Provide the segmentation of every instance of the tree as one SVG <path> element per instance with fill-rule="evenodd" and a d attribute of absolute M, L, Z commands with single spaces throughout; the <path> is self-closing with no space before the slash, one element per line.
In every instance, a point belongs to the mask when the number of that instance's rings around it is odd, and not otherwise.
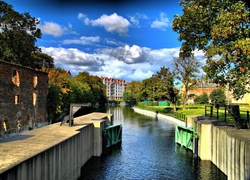
<path fill-rule="evenodd" d="M 226 101 L 226 97 L 225 93 L 223 89 L 219 88 L 220 89 L 216 89 L 211 92 L 210 97 L 211 103 L 215 105 L 217 104 L 220 105 L 225 105 Z"/>
<path fill-rule="evenodd" d="M 81 72 L 75 77 L 73 77 L 77 80 L 83 83 L 85 83 L 89 86 L 92 93 L 93 94 L 91 98 L 91 102 L 94 103 L 105 104 L 105 103 L 107 100 L 104 90 L 105 88 L 105 86 L 102 81 L 98 76 L 93 76 L 88 73 L 88 72 Z"/>
<path fill-rule="evenodd" d="M 209 102 L 209 98 L 207 94 L 208 93 L 203 93 L 202 95 L 195 97 L 194 102 L 198 104 L 208 104 Z"/>
<path fill-rule="evenodd" d="M 156 94 L 159 82 L 158 80 L 157 82 L 157 77 L 153 76 L 149 78 L 143 80 L 142 83 L 141 91 L 142 99 L 147 100 L 155 101 L 156 100 L 160 97 Z"/>
<path fill-rule="evenodd" d="M 239 98 L 243 96 L 246 92 L 250 92 L 249 86 L 245 86 L 250 83 L 249 73 L 250 61 L 250 36 L 249 25 L 250 19 L 249 4 L 248 0 L 241 1 L 235 0 L 227 0 L 223 1 L 219 0 L 181 0 L 179 4 L 183 6 L 183 12 L 182 16 L 176 15 L 173 24 L 173 30 L 180 34 L 179 40 L 183 42 L 180 52 L 180 57 L 191 57 L 193 56 L 192 52 L 197 48 L 205 51 L 207 58 L 207 64 L 204 69 L 208 77 L 216 83 L 223 85 L 228 85 L 233 92 L 234 97 Z"/>
<path fill-rule="evenodd" d="M 35 45 L 37 38 L 41 38 L 41 30 L 36 26 L 40 23 L 38 19 L 31 17 L 29 13 L 25 12 L 26 13 L 21 14 L 15 11 L 12 6 L 8 4 L 3 1 L 0 1 L 0 59 L 9 62 L 26 66 L 33 68 L 39 68 L 46 63 L 47 67 L 53 67 L 53 59 L 47 55 L 44 55 L 39 48 Z"/>
<path fill-rule="evenodd" d="M 182 97 L 183 95 L 183 109 L 187 108 L 186 107 L 187 102 L 189 98 L 188 96 L 188 92 L 197 82 L 196 77 L 197 79 L 197 74 L 199 71 L 200 64 L 198 60 L 194 58 L 174 58 L 174 71 L 176 78 L 182 82 L 182 86 L 183 92 Z"/>
<path fill-rule="evenodd" d="M 123 98 L 124 102 L 130 103 L 134 103 L 133 104 L 142 100 L 141 95 L 141 89 L 142 83 L 138 81 L 133 81 L 129 83 L 128 83 L 126 87 L 126 89 L 123 95 Z"/>
<path fill-rule="evenodd" d="M 164 65 L 157 73 L 155 76 L 158 78 L 159 86 L 157 89 L 157 91 L 161 100 L 166 100 L 170 102 L 174 105 L 174 112 L 176 112 L 176 105 L 179 98 L 179 90 L 175 87 L 174 78 L 175 77 L 173 72 L 171 72 L 169 68 L 165 68 Z"/>

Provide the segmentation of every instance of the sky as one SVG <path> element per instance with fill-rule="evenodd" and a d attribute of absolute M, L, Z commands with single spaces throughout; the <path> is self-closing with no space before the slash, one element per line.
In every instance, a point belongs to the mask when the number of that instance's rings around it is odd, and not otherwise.
<path fill-rule="evenodd" d="M 127 82 L 138 81 L 149 78 L 163 67 L 173 69 L 173 58 L 178 56 L 181 43 L 178 39 L 179 35 L 172 30 L 172 22 L 176 14 L 182 15 L 182 7 L 178 5 L 179 0 L 105 0 L 21 0 L 5 0 L 7 3 L 12 5 L 14 10 L 20 13 L 29 12 L 30 15 L 40 20 L 39 28 L 42 30 L 42 38 L 38 39 L 36 45 L 41 48 L 42 52 L 47 54 L 53 57 L 55 66 L 70 71 L 73 76 L 77 75 L 80 72 L 87 72 L 91 75 L 121 79 Z M 202 51 L 195 51 L 195 57 L 202 59 L 203 55 Z"/>

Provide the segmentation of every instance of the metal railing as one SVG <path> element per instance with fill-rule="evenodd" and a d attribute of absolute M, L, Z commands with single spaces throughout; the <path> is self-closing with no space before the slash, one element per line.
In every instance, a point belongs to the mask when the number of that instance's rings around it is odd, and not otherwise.
<path fill-rule="evenodd" d="M 231 107 L 230 105 L 220 106 L 216 106 L 210 105 L 212 106 L 205 106 L 205 116 L 210 116 L 212 118 L 226 122 L 231 123 L 236 123 L 236 119 L 235 115 L 230 112 L 229 108 Z M 241 110 L 242 111 L 239 111 L 240 124 L 245 127 L 247 126 L 248 130 L 249 128 L 250 119 L 249 115 L 249 111 L 245 111 Z"/>

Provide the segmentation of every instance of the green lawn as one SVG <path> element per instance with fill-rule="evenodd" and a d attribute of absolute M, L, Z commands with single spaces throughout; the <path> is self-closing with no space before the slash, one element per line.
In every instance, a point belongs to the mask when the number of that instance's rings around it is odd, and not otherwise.
<path fill-rule="evenodd" d="M 196 106 L 196 105 L 187 106 L 185 110 L 182 109 L 182 106 L 178 106 L 177 108 L 177 112 L 175 114 L 173 111 L 173 107 L 169 106 L 147 106 L 143 105 L 145 106 L 138 106 L 138 108 L 150 111 L 157 112 L 162 113 L 160 114 L 165 114 L 169 116 L 175 117 L 179 119 L 184 121 L 185 120 L 185 116 L 196 115 L 205 115 L 205 106 L 200 105 Z M 234 123 L 234 117 L 232 116 L 226 111 L 226 117 L 225 114 L 225 109 L 222 107 L 220 107 L 218 113 L 218 118 L 217 115 L 217 109 L 215 108 L 213 108 L 213 114 L 212 118 L 215 119 L 219 118 L 218 119 L 218 120 L 225 121 L 225 116 L 226 118 L 226 122 L 233 123 Z M 240 110 L 241 118 L 246 118 L 247 116 L 247 111 L 250 111 L 250 106 L 248 105 L 240 105 Z M 210 113 L 209 109 L 207 109 L 207 114 Z"/>

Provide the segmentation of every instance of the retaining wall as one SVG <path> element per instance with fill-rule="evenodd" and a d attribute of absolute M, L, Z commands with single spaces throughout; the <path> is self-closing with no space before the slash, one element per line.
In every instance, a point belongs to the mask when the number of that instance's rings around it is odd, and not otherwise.
<path fill-rule="evenodd" d="M 237 129 L 231 126 L 225 124 L 218 121 L 209 120 L 201 120 L 197 122 L 197 132 L 200 138 L 199 139 L 198 156 L 203 160 L 209 160 L 213 162 L 219 169 L 226 174 L 229 180 L 250 180 L 250 130 L 246 129 Z"/>
<path fill-rule="evenodd" d="M 201 160 L 208 160 L 213 162 L 220 170 L 226 174 L 229 180 L 250 180 L 250 130 L 246 129 L 237 129 L 224 123 L 217 120 L 208 120 L 207 117 L 201 116 L 190 116 L 186 118 L 186 122 L 183 122 L 177 119 L 159 114 L 157 116 L 171 121 L 179 125 L 193 128 L 196 121 L 197 125 L 197 134 L 199 135 L 198 146 L 198 155 Z M 135 112 L 143 114 L 152 116 L 156 116 L 157 113 L 139 109 L 134 108 Z"/>
<path fill-rule="evenodd" d="M 23 152 L 16 152 L 16 161 L 22 161 L 11 168 L 13 162 L 6 165 L 5 169 L 1 169 L 2 173 L 0 173 L 0 180 L 36 180 L 60 180 L 76 179 L 80 176 L 81 172 L 81 168 L 88 159 L 93 156 L 94 150 L 93 132 L 94 128 L 91 124 L 78 130 L 75 134 L 59 143 L 41 152 L 36 152 L 39 154 L 32 154 L 32 152 L 25 151 Z M 41 146 L 37 142 L 32 146 Z M 26 144 L 21 142 L 20 145 L 24 145 Z M 53 139 L 51 139 L 51 140 L 53 144 Z M 31 156 L 28 156 L 29 152 Z M 29 145 L 26 146 L 29 148 Z"/>

